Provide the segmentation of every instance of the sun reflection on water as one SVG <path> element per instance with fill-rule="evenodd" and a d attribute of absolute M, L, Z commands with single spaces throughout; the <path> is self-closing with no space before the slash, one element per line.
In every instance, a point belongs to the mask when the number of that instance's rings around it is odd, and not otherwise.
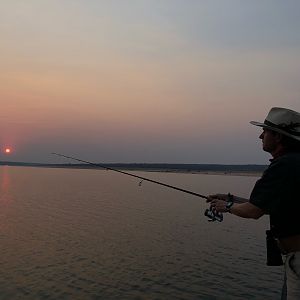
<path fill-rule="evenodd" d="M 0 167 L 0 201 L 1 205 L 5 203 L 7 204 L 8 203 L 12 201 L 12 196 L 10 191 L 11 189 L 11 177 L 9 171 L 9 166 L 4 166 Z"/>

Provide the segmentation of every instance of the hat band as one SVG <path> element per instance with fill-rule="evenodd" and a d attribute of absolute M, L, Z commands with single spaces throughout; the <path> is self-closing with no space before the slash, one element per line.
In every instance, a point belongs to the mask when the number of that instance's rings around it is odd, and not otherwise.
<path fill-rule="evenodd" d="M 285 124 L 282 124 L 278 125 L 271 122 L 265 119 L 264 124 L 269 126 L 272 127 L 282 130 L 292 135 L 299 136 L 300 136 L 300 132 L 293 129 L 296 127 L 300 127 L 300 123 L 295 123 L 291 122 L 289 125 Z"/>

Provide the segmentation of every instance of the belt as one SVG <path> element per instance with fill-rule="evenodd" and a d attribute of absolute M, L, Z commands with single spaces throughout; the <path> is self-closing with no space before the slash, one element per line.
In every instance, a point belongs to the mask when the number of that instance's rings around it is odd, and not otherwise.
<path fill-rule="evenodd" d="M 287 254 L 291 252 L 296 252 L 300 251 L 300 235 L 294 235 L 296 236 L 285 237 L 287 238 L 282 238 L 278 239 L 278 245 L 283 254 Z"/>

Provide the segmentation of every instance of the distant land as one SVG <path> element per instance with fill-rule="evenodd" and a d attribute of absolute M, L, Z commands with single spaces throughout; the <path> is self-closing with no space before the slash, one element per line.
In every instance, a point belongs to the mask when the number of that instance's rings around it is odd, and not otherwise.
<path fill-rule="evenodd" d="M 213 173 L 232 174 L 249 174 L 258 175 L 262 173 L 267 167 L 267 165 L 259 165 L 253 164 L 237 165 L 231 164 L 227 165 L 219 164 L 182 164 L 160 163 L 100 163 L 102 164 L 96 167 L 97 163 L 93 163 L 96 165 L 82 164 L 56 164 L 34 163 L 20 162 L 0 161 L 0 166 L 9 166 L 32 167 L 57 168 L 66 168 L 89 169 L 102 169 L 106 167 L 120 170 L 143 171 L 173 172 L 192 173 L 205 173 L 209 174 Z"/>

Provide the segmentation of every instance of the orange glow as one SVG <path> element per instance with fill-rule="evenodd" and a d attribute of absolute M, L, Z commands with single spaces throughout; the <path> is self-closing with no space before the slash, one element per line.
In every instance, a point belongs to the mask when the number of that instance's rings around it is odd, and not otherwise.
<path fill-rule="evenodd" d="M 10 154 L 11 153 L 11 149 L 10 148 L 6 148 L 5 151 L 6 154 Z"/>

